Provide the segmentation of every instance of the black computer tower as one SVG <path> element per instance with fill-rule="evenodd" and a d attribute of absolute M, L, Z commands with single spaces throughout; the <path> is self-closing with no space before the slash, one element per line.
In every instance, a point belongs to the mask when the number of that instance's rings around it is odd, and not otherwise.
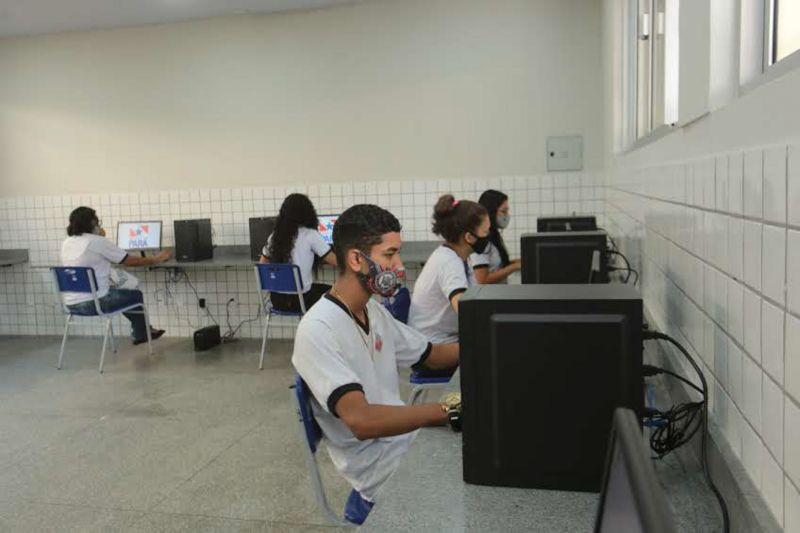
<path fill-rule="evenodd" d="M 537 218 L 537 231 L 542 232 L 586 231 L 594 231 L 598 229 L 595 216 L 591 215 L 582 216 L 578 215 L 564 216 L 540 217 Z"/>
<path fill-rule="evenodd" d="M 175 257 L 178 262 L 192 262 L 210 259 L 213 257 L 213 253 L 211 223 L 211 219 L 192 219 L 188 220 L 174 220 L 175 242 Z"/>
<path fill-rule="evenodd" d="M 567 284 L 608 283 L 607 234 L 602 231 L 591 231 L 587 232 L 552 232 L 525 234 L 521 236 L 521 276 L 523 284 Z"/>
<path fill-rule="evenodd" d="M 642 300 L 636 288 L 620 284 L 600 285 L 484 285 L 470 288 L 459 301 L 460 375 L 462 396 L 463 456 L 463 473 L 465 482 L 483 485 L 585 491 L 600 491 L 613 410 L 617 407 L 628 407 L 641 415 L 643 406 L 642 365 Z"/>
<path fill-rule="evenodd" d="M 276 217 L 254 217 L 249 219 L 250 251 L 251 257 L 254 261 L 258 261 L 270 235 L 274 230 Z"/>

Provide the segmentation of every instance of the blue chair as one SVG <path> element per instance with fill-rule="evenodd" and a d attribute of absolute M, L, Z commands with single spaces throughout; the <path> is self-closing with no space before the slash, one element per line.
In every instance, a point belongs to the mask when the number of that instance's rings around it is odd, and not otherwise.
<path fill-rule="evenodd" d="M 144 304 L 135 304 L 123 307 L 103 311 L 97 294 L 97 283 L 94 270 L 89 267 L 51 267 L 56 287 L 62 306 L 63 310 L 67 317 L 58 360 L 57 368 L 61 369 L 69 327 L 74 316 L 100 317 L 105 318 L 106 323 L 99 367 L 99 372 L 103 372 L 107 343 L 110 337 L 113 353 L 118 352 L 114 337 L 112 318 L 117 315 L 127 312 L 142 313 L 145 319 L 149 354 L 152 354 L 151 335 L 149 319 Z M 68 308 L 63 299 L 63 292 L 90 294 L 95 305 L 96 315 L 84 315 L 76 314 Z"/>
<path fill-rule="evenodd" d="M 322 483 L 318 465 L 316 461 L 316 454 L 323 436 L 322 431 L 314 417 L 311 404 L 311 393 L 306 384 L 300 376 L 296 376 L 291 395 L 298 417 L 303 450 L 311 480 L 312 488 L 319 507 L 328 521 L 337 526 L 354 526 L 354 524 L 342 518 L 333 511 L 328 503 Z"/>
<path fill-rule="evenodd" d="M 257 263 L 255 267 L 255 273 L 265 319 L 259 365 L 259 370 L 263 369 L 264 360 L 269 329 L 270 319 L 273 315 L 302 317 L 306 311 L 302 290 L 302 281 L 300 271 L 298 266 L 286 263 Z M 299 302 L 300 311 L 284 311 L 275 309 L 264 293 L 296 294 Z"/>
<path fill-rule="evenodd" d="M 423 395 L 426 390 L 440 388 L 444 388 L 450 381 L 451 376 L 426 376 L 416 371 L 412 370 L 409 380 L 412 387 L 409 397 L 409 405 L 414 405 Z M 409 314 L 410 304 L 410 292 L 405 286 L 398 291 L 396 295 L 390 298 L 384 298 L 382 303 L 394 318 L 404 323 L 407 323 Z"/>

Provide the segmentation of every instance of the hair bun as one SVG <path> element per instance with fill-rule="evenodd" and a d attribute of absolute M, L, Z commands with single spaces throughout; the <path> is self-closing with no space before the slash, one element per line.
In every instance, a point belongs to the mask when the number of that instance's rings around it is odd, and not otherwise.
<path fill-rule="evenodd" d="M 443 218 L 452 214 L 455 208 L 458 203 L 452 194 L 444 194 L 438 199 L 434 207 L 434 218 Z"/>

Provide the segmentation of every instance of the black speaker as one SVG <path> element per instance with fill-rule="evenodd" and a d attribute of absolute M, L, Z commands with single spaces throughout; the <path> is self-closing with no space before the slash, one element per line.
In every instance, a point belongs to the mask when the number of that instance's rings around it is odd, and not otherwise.
<path fill-rule="evenodd" d="M 254 217 L 249 219 L 250 249 L 251 257 L 254 261 L 258 261 L 270 235 L 274 230 L 276 217 Z"/>
<path fill-rule="evenodd" d="M 484 285 L 470 288 L 459 301 L 460 358 L 462 403 L 463 480 L 472 484 L 561 490 L 600 491 L 614 409 L 628 407 L 641 416 L 643 408 L 642 366 L 642 298 L 632 286 L 620 284 L 594 284 L 590 285 Z"/>
<path fill-rule="evenodd" d="M 221 342 L 220 327 L 217 325 L 212 325 L 196 330 L 193 337 L 195 351 L 204 351 L 220 344 Z"/>
<path fill-rule="evenodd" d="M 192 219 L 190 220 L 178 220 L 174 221 L 175 240 L 175 257 L 178 262 L 192 262 L 210 259 L 213 257 L 213 250 L 211 232 L 211 219 Z"/>

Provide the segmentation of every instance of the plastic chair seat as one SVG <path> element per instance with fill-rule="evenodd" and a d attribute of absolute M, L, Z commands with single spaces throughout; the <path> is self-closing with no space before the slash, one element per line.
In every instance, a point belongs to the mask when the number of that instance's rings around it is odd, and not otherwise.
<path fill-rule="evenodd" d="M 409 382 L 413 384 L 432 384 L 449 383 L 452 376 L 433 376 L 429 377 L 420 375 L 413 371 L 410 376 Z"/>

